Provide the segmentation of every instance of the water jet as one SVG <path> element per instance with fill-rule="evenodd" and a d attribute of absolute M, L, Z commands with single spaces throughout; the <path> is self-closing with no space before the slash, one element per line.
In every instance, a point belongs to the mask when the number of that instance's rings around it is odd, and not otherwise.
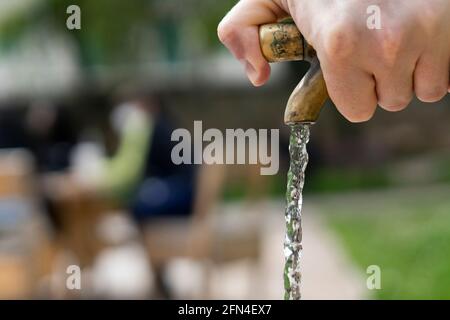
<path fill-rule="evenodd" d="M 284 122 L 291 127 L 291 133 L 289 146 L 290 158 L 290 165 L 287 182 L 285 219 L 286 223 L 286 234 L 284 244 L 284 251 L 285 261 L 284 274 L 285 300 L 297 300 L 301 298 L 300 288 L 301 278 L 300 264 L 302 251 L 302 228 L 301 224 L 303 199 L 302 194 L 305 178 L 305 172 L 308 161 L 306 146 L 309 140 L 310 126 L 317 121 L 321 110 L 328 97 L 328 93 L 318 58 L 313 47 L 308 44 L 296 26 L 292 19 L 286 19 L 277 23 L 261 25 L 259 31 L 261 50 L 265 59 L 269 62 L 298 61 L 303 60 L 310 63 L 310 69 L 291 94 L 285 110 Z"/>

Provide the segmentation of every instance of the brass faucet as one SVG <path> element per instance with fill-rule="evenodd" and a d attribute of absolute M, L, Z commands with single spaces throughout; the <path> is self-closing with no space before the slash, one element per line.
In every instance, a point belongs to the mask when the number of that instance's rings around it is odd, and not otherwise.
<path fill-rule="evenodd" d="M 291 18 L 277 23 L 262 25 L 259 31 L 261 49 L 264 57 L 269 62 L 299 61 L 302 60 L 310 62 L 310 68 L 305 76 L 294 90 L 288 101 L 285 112 L 284 121 L 286 124 L 307 123 L 315 123 L 325 102 L 328 98 L 328 94 L 322 71 L 314 48 L 308 44 Z"/>

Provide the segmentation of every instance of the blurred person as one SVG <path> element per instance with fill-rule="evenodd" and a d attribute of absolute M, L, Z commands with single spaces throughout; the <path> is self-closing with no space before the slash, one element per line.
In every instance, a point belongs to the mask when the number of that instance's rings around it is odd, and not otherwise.
<path fill-rule="evenodd" d="M 157 95 L 137 92 L 129 96 L 112 111 L 110 120 L 112 129 L 116 132 L 118 141 L 116 151 L 109 157 L 105 156 L 95 144 L 86 144 L 77 150 L 79 156 L 74 155 L 73 159 L 77 159 L 69 178 L 72 185 L 71 190 L 75 190 L 73 198 L 82 203 L 87 198 L 107 204 L 100 210 L 109 210 L 113 208 L 124 208 L 131 213 L 138 227 L 142 230 L 156 218 L 168 218 L 176 216 L 187 216 L 192 215 L 195 193 L 197 167 L 193 165 L 175 165 L 171 158 L 172 149 L 178 143 L 170 139 L 173 129 L 171 119 L 165 111 L 161 97 Z M 157 289 L 166 297 L 171 296 L 164 280 L 164 267 L 154 271 Z M 81 233 L 92 225 L 92 219 L 89 224 L 78 229 L 76 233 Z M 87 216 L 85 210 L 96 210 L 91 208 L 84 209 L 81 204 L 79 211 Z"/>
<path fill-rule="evenodd" d="M 164 111 L 160 97 L 153 95 L 137 95 L 118 106 L 112 115 L 112 124 L 119 136 L 119 145 L 117 151 L 111 158 L 106 160 L 97 186 L 100 192 L 128 206 L 139 225 L 149 222 L 152 218 L 174 216 L 186 216 L 191 213 L 194 199 L 195 177 L 196 170 L 194 165 L 175 165 L 171 158 L 171 152 L 176 142 L 171 141 L 171 135 L 173 130 L 170 119 Z"/>
<path fill-rule="evenodd" d="M 31 103 L 25 113 L 22 126 L 26 138 L 25 147 L 33 154 L 37 172 L 44 175 L 51 173 L 62 173 L 69 169 L 70 162 L 70 157 L 72 150 L 77 142 L 77 136 L 72 122 L 64 106 L 54 104 L 49 101 L 39 100 Z M 41 202 L 45 208 L 53 228 L 57 233 L 61 231 L 61 215 L 50 195 L 43 190 L 39 189 Z"/>
<path fill-rule="evenodd" d="M 27 140 L 22 119 L 23 109 L 21 105 L 12 103 L 13 104 L 5 104 L 0 105 L 0 149 L 7 149 L 22 148 L 26 147 Z"/>
<path fill-rule="evenodd" d="M 450 43 L 450 1 L 446 0 L 380 0 L 375 2 L 370 0 L 352 1 L 322 0 L 240 0 L 219 24 L 218 31 L 219 38 L 225 45 L 245 66 L 248 77 L 255 86 L 263 85 L 269 79 L 270 69 L 261 52 L 258 37 L 258 25 L 270 23 L 291 15 L 307 41 L 316 49 L 319 58 L 330 97 L 342 115 L 352 122 L 368 121 L 374 114 L 377 104 L 389 111 L 399 111 L 407 107 L 414 94 L 424 102 L 435 102 L 443 98 L 449 89 Z M 381 29 L 369 29 L 367 22 L 369 18 L 368 9 L 375 4 L 379 8 L 381 19 Z"/>
<path fill-rule="evenodd" d="M 63 106 L 58 106 L 46 101 L 39 101 L 31 103 L 25 115 L 25 124 L 24 124 L 28 148 L 34 155 L 38 171 L 43 172 L 53 172 L 64 171 L 69 167 L 70 161 L 70 155 L 74 146 L 77 142 L 77 137 L 71 120 L 66 113 L 67 112 Z"/>

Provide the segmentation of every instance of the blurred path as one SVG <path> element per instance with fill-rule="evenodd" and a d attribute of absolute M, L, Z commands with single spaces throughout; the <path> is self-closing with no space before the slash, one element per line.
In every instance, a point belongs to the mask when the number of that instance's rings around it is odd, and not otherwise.
<path fill-rule="evenodd" d="M 304 252 L 303 261 L 303 299 L 367 299 L 368 290 L 366 286 L 366 279 L 362 273 L 353 264 L 347 255 L 338 239 L 330 231 L 322 219 L 321 215 L 314 210 L 306 207 L 303 219 Z"/>
<path fill-rule="evenodd" d="M 284 201 L 265 201 L 257 205 L 247 206 L 242 203 L 225 204 L 222 209 L 224 214 L 249 215 L 254 217 L 261 222 L 262 242 L 261 246 L 262 255 L 259 270 L 248 264 L 242 263 L 216 269 L 213 284 L 213 298 L 270 299 L 280 299 L 283 295 L 283 284 L 282 280 L 283 260 L 282 248 L 284 235 Z M 316 208 L 306 206 L 303 215 L 304 252 L 303 259 L 303 276 L 302 293 L 303 299 L 367 299 L 366 278 L 354 266 L 347 256 L 334 235 L 330 233 Z"/>

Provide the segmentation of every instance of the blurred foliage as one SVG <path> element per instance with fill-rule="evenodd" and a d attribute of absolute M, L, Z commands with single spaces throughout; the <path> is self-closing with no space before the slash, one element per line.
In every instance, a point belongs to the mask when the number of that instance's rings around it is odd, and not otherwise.
<path fill-rule="evenodd" d="M 378 265 L 381 269 L 381 290 L 370 291 L 377 299 L 450 299 L 450 200 L 448 196 L 449 186 L 442 186 L 438 188 L 422 189 L 400 193 L 394 191 L 383 193 L 377 197 L 365 195 L 361 193 L 347 196 L 352 200 L 328 201 L 322 197 L 318 209 L 332 214 L 326 216 L 330 225 L 342 239 L 345 246 L 355 261 L 361 268 L 361 272 L 365 273 L 367 267 L 371 265 Z"/>
<path fill-rule="evenodd" d="M 382 188 L 389 186 L 392 184 L 388 175 L 382 168 L 364 169 L 353 168 L 349 169 L 335 168 L 326 167 L 314 172 L 313 176 L 309 179 L 305 188 L 305 192 L 339 192 L 351 190 L 362 190 Z"/>
<path fill-rule="evenodd" d="M 84 58 L 102 58 L 109 62 L 117 60 L 120 55 L 127 54 L 130 47 L 127 41 L 132 30 L 131 25 L 136 24 L 140 24 L 146 20 L 152 21 L 152 11 L 148 4 L 148 1 L 143 0 L 123 1 L 99 0 L 79 0 L 75 3 L 80 6 L 82 14 L 82 30 L 78 31 L 70 31 L 65 28 L 60 28 L 66 33 L 75 37 L 79 45 Z M 48 19 L 54 22 L 53 26 L 64 26 L 67 18 L 66 8 L 74 2 L 70 0 L 50 0 L 46 2 L 45 10 L 45 14 Z"/>
<path fill-rule="evenodd" d="M 156 32 L 159 37 L 158 46 L 166 46 L 168 58 L 174 58 L 185 49 L 180 47 L 180 43 L 199 42 L 203 43 L 206 50 L 217 47 L 218 43 L 216 33 L 217 25 L 222 17 L 234 4 L 235 0 L 212 1 L 208 0 L 134 0 L 130 1 L 118 0 L 42 0 L 40 3 L 4 21 L 0 27 L 0 35 L 3 47 L 8 46 L 18 40 L 29 30 L 44 25 L 74 38 L 79 47 L 79 51 L 83 62 L 89 64 L 94 62 L 109 63 L 117 63 L 125 59 L 129 60 L 135 58 L 136 40 L 144 39 L 150 31 Z M 79 5 L 82 12 L 82 31 L 70 31 L 65 28 L 66 20 L 68 16 L 66 12 L 68 6 L 74 4 Z M 193 39 L 179 39 L 181 29 L 190 28 Z"/>
<path fill-rule="evenodd" d="M 343 192 L 355 190 L 372 190 L 385 188 L 394 185 L 386 171 L 382 169 L 375 169 L 371 170 L 363 169 L 359 170 L 354 168 L 350 169 L 324 167 L 312 172 L 307 172 L 304 194 L 318 194 L 338 192 Z M 279 174 L 272 176 L 266 178 L 267 188 L 267 192 L 266 196 L 277 198 L 284 198 L 286 190 L 287 179 L 286 178 L 286 171 L 280 170 Z M 237 182 L 226 184 L 224 192 L 224 200 L 229 201 L 241 200 L 247 196 L 246 186 L 241 182 Z"/>

